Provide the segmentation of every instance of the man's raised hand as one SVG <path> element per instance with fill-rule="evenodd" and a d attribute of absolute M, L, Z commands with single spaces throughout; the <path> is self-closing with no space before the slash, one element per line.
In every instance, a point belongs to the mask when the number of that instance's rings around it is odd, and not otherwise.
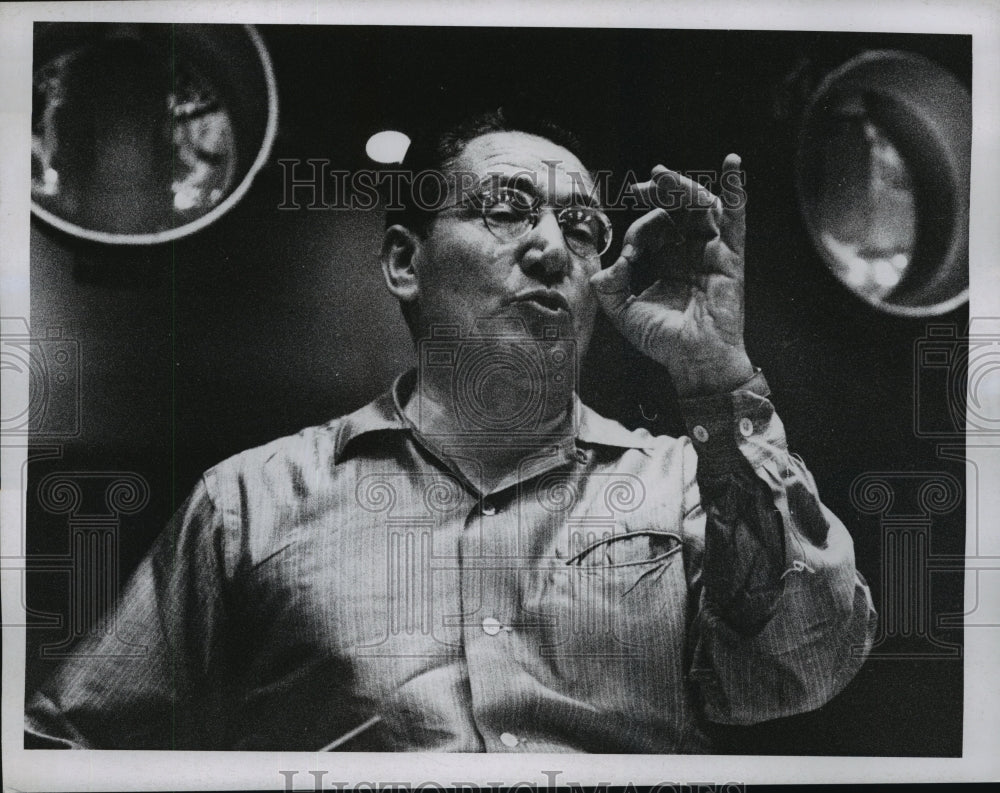
<path fill-rule="evenodd" d="M 599 302 L 615 326 L 640 351 L 667 367 L 679 396 L 684 397 L 729 391 L 751 378 L 754 371 L 744 348 L 744 270 L 745 196 L 742 186 L 739 155 L 729 154 L 723 163 L 720 198 L 693 180 L 660 165 L 652 169 L 651 180 L 633 185 L 633 191 L 655 208 L 634 222 L 626 232 L 621 257 L 609 268 L 590 278 Z M 658 273 L 657 281 L 636 296 L 630 293 L 630 270 L 642 261 Z"/>

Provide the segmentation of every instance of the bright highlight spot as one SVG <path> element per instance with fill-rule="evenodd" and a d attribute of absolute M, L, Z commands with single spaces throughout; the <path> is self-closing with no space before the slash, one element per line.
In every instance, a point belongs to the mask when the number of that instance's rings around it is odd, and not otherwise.
<path fill-rule="evenodd" d="M 866 261 L 858 257 L 853 257 L 845 263 L 846 267 L 842 272 L 845 282 L 851 286 L 856 287 L 862 287 L 867 283 L 870 273 L 870 267 Z"/>
<path fill-rule="evenodd" d="M 874 279 L 877 284 L 883 287 L 890 288 L 896 286 L 900 279 L 900 275 L 889 260 L 883 258 L 872 261 L 872 270 Z"/>
<path fill-rule="evenodd" d="M 411 141 L 409 137 L 401 132 L 393 130 L 385 130 L 372 135 L 366 143 L 366 153 L 373 160 L 380 163 L 401 163 L 409 146 Z"/>
<path fill-rule="evenodd" d="M 46 195 L 56 195 L 59 191 L 59 173 L 54 169 L 50 167 L 45 169 L 43 177 L 43 185 L 42 192 Z"/>

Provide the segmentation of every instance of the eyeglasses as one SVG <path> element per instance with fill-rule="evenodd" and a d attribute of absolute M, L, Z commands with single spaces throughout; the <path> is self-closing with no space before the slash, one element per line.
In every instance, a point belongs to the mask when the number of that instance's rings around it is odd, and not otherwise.
<path fill-rule="evenodd" d="M 516 240 L 537 226 L 546 207 L 541 199 L 516 188 L 501 187 L 477 194 L 471 202 L 478 209 L 487 228 L 496 238 L 504 242 Z M 551 206 L 568 247 L 579 256 L 585 258 L 596 258 L 604 254 L 610 246 L 612 238 L 612 225 L 606 214 L 598 209 L 586 206 L 572 206 L 560 209 Z M 451 206 L 442 208 L 437 211 L 467 206 L 471 201 L 467 200 Z"/>

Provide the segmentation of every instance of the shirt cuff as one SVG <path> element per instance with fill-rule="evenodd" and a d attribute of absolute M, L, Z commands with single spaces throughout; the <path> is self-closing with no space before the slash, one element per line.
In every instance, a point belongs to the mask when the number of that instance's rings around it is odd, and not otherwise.
<path fill-rule="evenodd" d="M 693 442 L 699 458 L 699 473 L 711 476 L 721 476 L 733 470 L 733 464 L 746 459 L 739 449 L 740 442 L 766 430 L 773 414 L 773 407 L 767 398 L 771 392 L 763 373 L 758 368 L 752 377 L 732 392 L 679 400 L 680 408 L 689 435 Z"/>

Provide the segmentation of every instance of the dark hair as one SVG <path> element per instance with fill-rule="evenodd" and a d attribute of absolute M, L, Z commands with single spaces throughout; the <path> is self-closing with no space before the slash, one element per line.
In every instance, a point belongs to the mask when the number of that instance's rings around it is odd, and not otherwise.
<path fill-rule="evenodd" d="M 411 184 L 417 174 L 428 172 L 443 173 L 452 167 L 470 141 L 482 135 L 497 132 L 522 132 L 545 138 L 571 152 L 586 166 L 588 156 L 583 143 L 578 137 L 558 124 L 531 111 L 500 107 L 460 119 L 452 123 L 415 131 L 411 144 L 400 168 L 409 174 Z M 386 228 L 397 223 L 424 237 L 435 214 L 418 204 L 408 183 L 393 197 L 397 206 L 401 204 L 403 208 L 386 208 Z"/>

